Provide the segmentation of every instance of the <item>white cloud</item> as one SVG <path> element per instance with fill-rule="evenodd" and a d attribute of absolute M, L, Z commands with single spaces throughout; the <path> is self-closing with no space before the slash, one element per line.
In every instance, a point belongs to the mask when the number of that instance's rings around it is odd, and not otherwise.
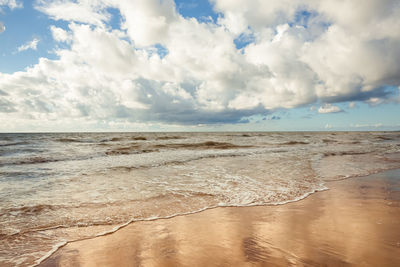
<path fill-rule="evenodd" d="M 318 113 L 324 114 L 331 113 L 337 113 L 342 111 L 342 109 L 340 107 L 329 104 L 324 104 L 326 105 L 322 106 L 318 109 Z"/>
<path fill-rule="evenodd" d="M 268 27 L 276 27 L 276 26 L 287 22 L 293 20 L 297 8 L 301 2 L 297 0 L 266 1 L 264 0 L 238 0 L 234 1 L 228 0 L 212 0 L 213 3 L 216 10 L 224 14 L 224 17 L 219 20 L 219 23 L 223 25 L 232 32 L 237 33 L 243 32 L 249 26 L 258 32 Z"/>
<path fill-rule="evenodd" d="M 4 24 L 2 23 L 4 22 L 0 22 L 0 33 L 4 32 L 6 28 Z"/>
<path fill-rule="evenodd" d="M 384 103 L 386 99 L 392 97 L 382 86 L 388 85 L 398 87 L 400 83 L 400 32 L 395 30 L 400 27 L 400 8 L 397 0 L 356 0 L 352 1 L 336 0 L 285 0 L 281 1 L 263 0 L 213 0 L 214 8 L 222 14 L 217 23 L 182 17 L 177 11 L 173 0 L 80 0 L 76 1 L 60 0 L 55 1 L 41 0 L 36 2 L 35 7 L 52 19 L 68 21 L 68 28 L 63 29 L 54 26 L 50 28 L 54 41 L 68 43 L 57 50 L 58 60 L 41 59 L 39 63 L 25 71 L 12 74 L 0 74 L 0 87 L 7 95 L 0 95 L 2 103 L 7 103 L 7 116 L 3 119 L 26 122 L 28 116 L 35 120 L 51 122 L 61 118 L 79 120 L 83 123 L 89 121 L 103 121 L 124 120 L 132 122 L 153 121 L 195 125 L 211 123 L 238 122 L 245 117 L 257 114 L 266 115 L 275 109 L 297 107 L 320 102 L 329 103 L 319 108 L 320 114 L 342 111 L 335 103 L 363 101 L 372 104 Z M 107 8 L 117 8 L 121 14 L 121 28 L 113 29 L 109 23 L 112 17 Z M 250 35 L 248 46 L 237 50 L 234 41 Z M 34 49 L 38 41 L 22 46 Z"/>
<path fill-rule="evenodd" d="M 25 51 L 30 49 L 35 50 L 37 50 L 37 46 L 40 40 L 36 38 L 33 39 L 33 40 L 26 43 L 27 44 L 22 45 L 17 49 L 19 53 L 20 52 Z"/>
<path fill-rule="evenodd" d="M 381 104 L 384 100 L 381 99 L 377 97 L 372 97 L 370 98 L 366 101 L 369 105 L 374 106 Z"/>
<path fill-rule="evenodd" d="M 50 29 L 54 40 L 60 42 L 66 42 L 71 40 L 71 37 L 67 31 L 61 28 L 59 28 L 55 26 L 51 26 Z"/>
<path fill-rule="evenodd" d="M 36 0 L 35 5 L 36 9 L 46 14 L 50 17 L 56 20 L 62 20 L 82 22 L 100 26 L 109 20 L 109 14 L 104 10 L 105 4 L 100 0 L 80 0 L 76 1 L 62 0 Z"/>
<path fill-rule="evenodd" d="M 23 7 L 23 5 L 22 1 L 16 0 L 0 0 L 0 9 L 2 6 L 6 6 L 10 8 L 10 9 L 21 8 Z"/>
<path fill-rule="evenodd" d="M 353 128 L 379 128 L 385 125 L 381 124 L 383 123 L 369 124 L 362 124 L 359 123 L 355 124 L 351 124 L 350 127 Z"/>
<path fill-rule="evenodd" d="M 175 4 L 173 0 L 165 0 L 161 1 L 157 0 L 124 0 L 120 1 L 114 1 L 116 2 L 115 6 L 119 8 L 125 19 L 122 27 L 127 30 L 128 34 L 137 46 L 146 46 L 158 43 L 164 43 L 169 33 L 170 28 L 177 26 L 179 27 L 179 17 L 175 10 Z M 183 18 L 180 22 L 184 22 Z"/>

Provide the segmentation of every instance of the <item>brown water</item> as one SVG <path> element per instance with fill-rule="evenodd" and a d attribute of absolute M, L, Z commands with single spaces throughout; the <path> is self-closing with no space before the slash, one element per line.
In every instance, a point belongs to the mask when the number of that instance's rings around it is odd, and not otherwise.
<path fill-rule="evenodd" d="M 301 199 L 314 192 L 327 189 L 325 182 L 363 175 L 400 167 L 400 132 L 335 133 L 131 133 L 43 134 L 0 134 L 0 266 L 28 266 L 39 262 L 60 245 L 69 241 L 87 238 L 113 231 L 132 221 L 161 218 L 190 213 L 218 206 L 244 206 L 282 204 Z"/>

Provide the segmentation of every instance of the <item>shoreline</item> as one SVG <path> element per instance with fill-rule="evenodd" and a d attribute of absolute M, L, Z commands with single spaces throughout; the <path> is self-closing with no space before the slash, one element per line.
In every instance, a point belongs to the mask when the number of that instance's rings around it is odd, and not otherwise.
<path fill-rule="evenodd" d="M 222 208 L 241 208 L 264 207 L 273 207 L 298 202 L 303 200 L 316 193 L 323 192 L 331 189 L 325 186 L 326 184 L 344 180 L 351 179 L 351 177 L 347 177 L 342 179 L 333 181 L 329 181 L 323 184 L 323 188 L 317 189 L 311 192 L 309 192 L 295 199 L 276 203 L 266 204 L 243 205 L 241 206 L 238 205 L 234 206 L 222 206 L 208 207 L 198 210 L 185 213 L 175 214 L 166 217 L 162 217 L 150 218 L 144 219 L 132 220 L 120 225 L 115 226 L 111 231 L 100 233 L 94 236 L 71 241 L 62 242 L 54 247 L 44 256 L 36 261 L 32 266 L 42 266 L 43 262 L 52 257 L 56 252 L 69 244 L 98 238 L 114 234 L 118 231 L 134 223 L 147 222 L 151 222 L 161 220 L 167 220 L 182 216 L 188 216 L 203 212 L 210 210 Z"/>
<path fill-rule="evenodd" d="M 224 255 L 218 262 L 236 265 L 257 264 L 273 264 L 279 266 L 302 264 L 308 265 L 307 261 L 332 264 L 333 257 L 344 265 L 357 265 L 352 254 L 348 255 L 343 252 L 344 243 L 351 241 L 359 244 L 358 251 L 363 250 L 370 251 L 371 243 L 366 241 L 372 239 L 367 233 L 355 241 L 347 235 L 347 242 L 331 242 L 333 232 L 346 232 L 347 223 L 357 223 L 356 229 L 371 228 L 370 235 L 379 237 L 377 228 L 391 246 L 386 244 L 383 249 L 378 243 L 372 251 L 376 261 L 369 259 L 366 264 L 381 264 L 385 261 L 385 266 L 394 266 L 400 264 L 400 257 L 390 251 L 400 250 L 400 195 L 399 186 L 400 170 L 396 169 L 368 176 L 329 182 L 329 190 L 319 194 L 312 194 L 300 200 L 282 205 L 242 207 L 217 207 L 186 215 L 177 215 L 170 218 L 131 222 L 112 233 L 84 240 L 66 243 L 37 266 L 93 266 L 150 265 L 154 266 L 183 265 L 187 261 L 194 266 L 217 264 L 209 258 L 203 258 L 199 253 L 185 253 L 189 249 L 193 249 L 194 244 L 198 243 L 198 250 L 217 255 Z M 298 229 L 306 230 L 310 227 L 306 221 L 300 222 L 294 218 L 290 220 L 293 226 L 287 229 L 288 233 L 277 235 L 282 224 L 288 223 L 287 217 L 312 218 L 326 221 L 326 212 L 330 212 L 330 218 L 340 225 L 332 229 L 319 223 L 313 222 L 313 231 L 311 235 L 313 242 L 306 242 Z M 263 231 L 249 234 L 246 229 L 262 225 L 268 228 L 267 234 Z M 365 218 L 372 218 L 378 214 L 377 218 L 383 218 L 385 229 L 381 228 L 383 222 L 372 224 Z M 301 245 L 314 253 L 299 252 L 293 244 Z M 330 248 L 325 251 L 319 251 L 314 248 L 322 244 Z M 283 244 L 294 235 L 300 237 L 293 240 L 292 245 Z M 214 231 L 195 231 L 195 228 L 212 230 L 216 224 L 220 227 Z M 225 232 L 232 232 L 228 239 L 218 237 Z M 120 262 L 124 258 L 131 258 L 134 254 L 136 258 L 135 264 L 129 260 Z M 387 191 L 382 191 L 384 183 L 391 183 L 392 189 L 386 186 Z M 256 246 L 246 252 L 246 245 Z M 346 212 L 334 215 L 339 208 Z M 230 243 L 230 246 L 221 245 L 221 241 Z M 368 205 L 369 209 L 358 209 L 364 205 Z M 354 222 L 354 216 L 364 218 Z M 317 212 L 311 212 L 307 207 L 311 207 Z M 256 257 L 250 260 L 248 253 Z M 185 227 L 176 229 L 177 224 Z M 168 235 L 161 229 L 168 229 Z M 168 236 L 175 237 L 169 241 Z M 227 251 L 237 251 L 232 254 Z M 241 226 L 236 228 L 239 221 Z M 178 244 L 180 249 L 174 248 Z M 149 252 L 152 256 L 146 256 Z"/>

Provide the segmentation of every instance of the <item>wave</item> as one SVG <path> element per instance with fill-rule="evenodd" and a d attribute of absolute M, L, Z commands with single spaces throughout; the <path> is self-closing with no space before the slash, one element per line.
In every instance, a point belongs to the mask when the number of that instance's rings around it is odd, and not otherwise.
<path fill-rule="evenodd" d="M 38 175 L 39 173 L 40 172 L 24 171 L 0 171 L 0 177 L 6 177 L 15 179 L 21 177 L 33 177 Z M 1 167 L 1 163 L 0 165 Z"/>
<path fill-rule="evenodd" d="M 156 140 L 175 140 L 182 139 L 186 139 L 186 137 L 180 136 L 160 136 L 162 137 L 157 137 Z"/>
<path fill-rule="evenodd" d="M 290 141 L 286 142 L 278 144 L 279 145 L 305 145 L 309 144 L 308 142 L 300 141 Z"/>
<path fill-rule="evenodd" d="M 92 143 L 96 143 L 100 141 L 97 141 L 99 140 L 84 138 L 86 139 L 74 138 L 56 138 L 58 139 L 54 139 L 54 141 L 64 143 L 87 143 L 91 144 Z M 101 142 L 103 142 L 107 140 L 102 140 Z"/>
<path fill-rule="evenodd" d="M 14 212 L 23 213 L 37 213 L 41 212 L 45 210 L 53 210 L 57 208 L 56 206 L 44 204 L 39 204 L 41 205 L 27 206 L 15 208 L 10 208 L 2 211 L 0 215 L 1 216 L 8 213 L 16 213 Z"/>
<path fill-rule="evenodd" d="M 11 148 L 11 149 L 7 147 L 6 150 L 4 147 L 0 147 L 0 155 L 5 155 L 9 156 L 9 155 L 25 153 L 25 154 L 34 153 L 42 153 L 46 151 L 44 149 L 32 148 L 25 147 L 19 148 Z"/>
<path fill-rule="evenodd" d="M 147 137 L 141 136 L 123 136 L 121 137 L 115 137 L 107 139 L 103 139 L 99 141 L 98 145 L 112 145 L 111 142 L 131 141 L 143 141 L 148 140 Z"/>
<path fill-rule="evenodd" d="M 217 158 L 229 158 L 242 157 L 246 156 L 253 155 L 268 153 L 275 153 L 273 154 L 281 153 L 285 153 L 289 151 L 283 149 L 276 150 L 272 150 L 268 149 L 268 150 L 253 149 L 251 150 L 241 150 L 229 152 L 220 154 L 219 153 L 215 154 L 202 154 L 198 155 L 194 154 L 190 157 L 182 159 L 169 159 L 169 160 L 156 163 L 152 162 L 148 163 L 126 166 L 114 166 L 107 168 L 108 170 L 121 171 L 129 171 L 137 169 L 145 169 L 162 166 L 176 165 L 180 165 L 191 162 L 204 159 Z M 148 151 L 151 152 L 160 152 L 158 151 Z M 253 148 L 252 146 L 248 148 Z M 240 147 L 243 148 L 243 146 Z"/>
<path fill-rule="evenodd" d="M 167 144 L 160 144 L 154 145 L 155 148 L 176 149 L 227 149 L 246 148 L 250 148 L 254 146 L 245 145 L 247 146 L 241 145 L 237 145 L 230 143 L 225 142 L 205 141 L 207 142 L 197 143 L 187 143 Z"/>
<path fill-rule="evenodd" d="M 338 140 L 327 139 L 323 139 L 321 140 L 325 143 L 336 143 L 337 141 Z"/>
<path fill-rule="evenodd" d="M 375 138 L 375 139 L 385 141 L 389 141 L 396 140 L 391 137 L 385 136 L 378 136 L 376 137 Z"/>
<path fill-rule="evenodd" d="M 58 138 L 60 139 L 56 139 L 54 140 L 58 142 L 69 143 L 84 143 L 85 141 L 77 139 L 71 138 Z"/>
<path fill-rule="evenodd" d="M 325 157 L 334 156 L 338 156 L 355 155 L 360 155 L 371 154 L 371 152 L 361 151 L 342 151 L 340 152 L 326 152 L 323 154 Z"/>
<path fill-rule="evenodd" d="M 34 157 L 32 157 L 24 159 L 22 159 L 18 161 L 9 163 L 9 165 L 17 165 L 34 164 L 43 163 L 56 162 L 64 160 L 64 159 L 47 158 L 38 156 Z"/>
<path fill-rule="evenodd" d="M 143 136 L 138 136 L 140 137 L 132 137 L 129 139 L 133 140 L 138 141 L 143 141 L 147 140 L 147 138 Z"/>
<path fill-rule="evenodd" d="M 140 149 L 139 150 L 140 146 L 134 145 L 133 146 L 121 147 L 111 149 L 105 152 L 106 155 L 122 155 L 137 154 L 148 153 L 152 152 L 156 152 L 159 150 L 149 149 Z"/>
<path fill-rule="evenodd" d="M 124 140 L 124 138 L 120 137 L 113 137 L 115 138 L 111 138 L 110 140 L 104 140 L 107 141 L 116 142 Z"/>
<path fill-rule="evenodd" d="M 225 136 L 234 137 L 247 137 L 260 136 L 264 136 L 262 135 L 256 135 L 252 134 L 252 135 L 244 133 L 245 134 L 230 134 Z"/>
<path fill-rule="evenodd" d="M 8 143 L 4 144 L 0 144 L 0 147 L 15 146 L 22 145 L 26 145 L 31 143 L 26 141 L 22 141 L 20 142 Z"/>
<path fill-rule="evenodd" d="M 26 157 L 0 162 L 0 166 L 13 165 L 21 165 L 38 164 L 68 161 L 75 161 L 99 158 L 106 156 L 118 156 L 161 152 L 159 150 L 169 150 L 167 149 L 176 150 L 182 149 L 189 150 L 222 150 L 239 149 L 258 148 L 250 145 L 239 145 L 223 142 L 206 141 L 208 142 L 197 143 L 159 144 L 147 146 L 142 146 L 139 144 L 133 143 L 129 145 L 115 147 L 111 145 L 107 146 L 99 144 L 100 146 L 104 146 L 106 150 L 90 156 L 86 155 L 74 157 L 60 157 L 40 156 Z M 240 152 L 234 152 L 225 154 L 214 153 L 210 155 L 198 155 L 194 154 L 187 159 L 177 160 L 167 160 L 167 162 L 161 162 L 158 164 L 152 161 L 149 163 L 149 167 L 170 164 L 171 162 L 176 163 L 186 162 L 203 158 L 226 157 L 233 157 L 265 152 L 264 150 L 257 150 L 247 151 L 243 150 Z M 130 166 L 124 166 L 128 169 L 146 167 L 148 166 L 147 164 L 132 167 Z M 111 167 L 106 169 L 112 169 Z"/>
<path fill-rule="evenodd" d="M 325 191 L 330 189 L 326 186 L 322 184 L 318 187 L 320 188 L 311 189 L 303 194 L 292 199 L 278 202 L 270 203 L 261 203 L 239 204 L 225 204 L 221 203 L 216 205 L 208 206 L 187 211 L 175 213 L 169 215 L 163 216 L 152 216 L 141 218 L 130 219 L 124 223 L 115 225 L 111 230 L 103 232 L 97 233 L 91 236 L 62 242 L 54 245 L 52 249 L 39 259 L 35 261 L 35 265 L 37 266 L 52 255 L 59 249 L 69 243 L 74 242 L 81 241 L 94 238 L 108 235 L 112 234 L 121 229 L 131 224 L 136 222 L 147 221 L 153 221 L 157 220 L 174 218 L 174 217 L 190 215 L 217 208 L 240 207 L 270 206 L 282 205 L 302 200 L 315 193 Z M 209 194 L 203 193 L 207 196 Z M 106 225 L 112 225 L 111 223 Z"/>

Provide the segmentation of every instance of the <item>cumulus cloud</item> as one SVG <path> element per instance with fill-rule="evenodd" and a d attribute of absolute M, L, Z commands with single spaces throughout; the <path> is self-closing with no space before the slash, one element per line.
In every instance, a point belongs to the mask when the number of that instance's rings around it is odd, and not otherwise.
<path fill-rule="evenodd" d="M 331 113 L 337 113 L 342 111 L 342 109 L 340 107 L 332 105 L 333 104 L 324 104 L 326 105 L 322 106 L 318 109 L 318 113 L 324 114 Z"/>
<path fill-rule="evenodd" d="M 37 50 L 37 46 L 39 42 L 39 39 L 35 38 L 33 40 L 26 43 L 18 47 L 18 52 L 26 51 L 27 50 L 31 49 L 33 50 Z"/>
<path fill-rule="evenodd" d="M 54 40 L 60 42 L 66 42 L 71 40 L 71 37 L 66 30 L 63 29 L 52 25 L 50 28 L 52 35 Z"/>
<path fill-rule="evenodd" d="M 342 111 L 335 103 L 365 101 L 373 106 L 393 97 L 387 86 L 398 87 L 400 83 L 400 32 L 395 30 L 400 27 L 400 7 L 397 0 L 325 0 L 284 0 L 280 1 L 264 0 L 212 0 L 213 8 L 220 14 L 217 21 L 199 21 L 194 18 L 185 18 L 179 14 L 173 0 L 52 0 L 38 0 L 34 6 L 52 19 L 67 21 L 69 27 L 61 28 L 52 25 L 50 30 L 55 41 L 69 44 L 55 51 L 58 56 L 56 60 L 42 58 L 38 63 L 25 71 L 8 74 L 0 74 L 0 88 L 8 94 L 2 97 L 2 103 L 7 103 L 7 117 L 28 119 L 53 120 L 60 117 L 81 120 L 124 120 L 132 122 L 155 121 L 181 124 L 234 123 L 243 122 L 251 115 L 268 115 L 276 109 L 297 107 L 321 102 L 326 104 L 318 109 L 319 114 Z M 119 10 L 121 21 L 119 28 L 111 27 L 110 8 Z M 33 49 L 39 40 L 25 47 Z M 244 43 L 239 49 L 234 45 L 237 41 Z"/>
<path fill-rule="evenodd" d="M 6 6 L 11 9 L 20 8 L 24 7 L 23 6 L 23 5 L 22 1 L 18 0 L 0 0 L 0 9 L 2 6 Z"/>
<path fill-rule="evenodd" d="M 35 5 L 36 9 L 46 14 L 51 18 L 55 20 L 75 21 L 100 26 L 109 20 L 110 16 L 104 9 L 105 5 L 103 1 L 97 0 L 93 0 L 89 1 L 85 0 L 74 1 L 66 0 L 36 0 Z"/>

